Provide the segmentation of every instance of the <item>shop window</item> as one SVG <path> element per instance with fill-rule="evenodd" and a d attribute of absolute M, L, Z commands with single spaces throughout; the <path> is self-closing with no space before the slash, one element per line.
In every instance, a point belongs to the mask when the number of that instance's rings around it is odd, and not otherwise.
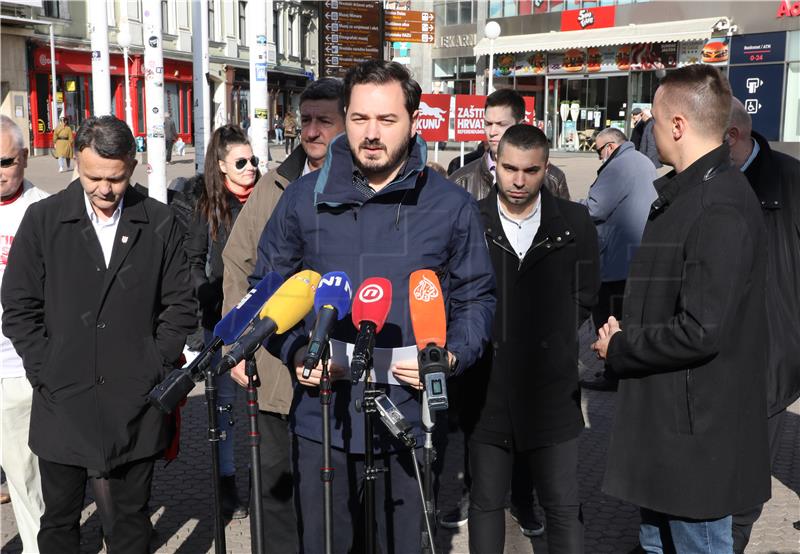
<path fill-rule="evenodd" d="M 457 58 L 444 58 L 434 60 L 434 78 L 438 78 L 451 77 L 456 75 L 457 62 Z"/>
<path fill-rule="evenodd" d="M 503 17 L 503 6 L 504 0 L 489 0 L 489 5 L 488 18 L 498 18 Z"/>
<path fill-rule="evenodd" d="M 144 81 L 140 79 L 137 79 L 136 84 L 137 106 L 138 104 L 136 128 L 138 134 L 146 134 L 146 128 L 144 118 L 146 107 L 144 100 Z"/>
<path fill-rule="evenodd" d="M 476 73 L 476 61 L 475 57 L 462 57 L 458 59 L 458 72 L 459 76 L 463 76 L 463 74 L 468 73 Z"/>
<path fill-rule="evenodd" d="M 517 16 L 517 0 L 504 0 L 503 5 L 503 16 L 506 17 Z"/>

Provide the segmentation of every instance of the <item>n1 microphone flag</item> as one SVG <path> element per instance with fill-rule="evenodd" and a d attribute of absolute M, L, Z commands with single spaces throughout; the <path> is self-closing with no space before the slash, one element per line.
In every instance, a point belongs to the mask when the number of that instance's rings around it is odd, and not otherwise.
<path fill-rule="evenodd" d="M 314 306 L 317 313 L 316 323 L 312 332 L 304 361 L 303 377 L 308 379 L 312 371 L 320 361 L 328 345 L 329 336 L 336 321 L 343 319 L 350 312 L 352 289 L 348 276 L 343 272 L 327 272 L 321 279 L 314 298 Z"/>
<path fill-rule="evenodd" d="M 369 368 L 374 348 L 375 337 L 381 330 L 391 309 L 392 297 L 392 283 L 386 278 L 372 277 L 365 280 L 358 289 L 353 302 L 352 311 L 352 319 L 355 326 L 359 331 L 356 340 L 351 359 L 351 376 L 354 383 L 360 380 L 363 375 Z"/>
<path fill-rule="evenodd" d="M 411 321 L 418 349 L 418 361 L 420 377 L 424 384 L 428 407 L 430 411 L 447 409 L 449 405 L 446 386 L 446 376 L 449 371 L 449 356 L 444 347 L 446 342 L 446 315 L 442 290 L 438 278 L 432 270 L 419 270 L 412 273 L 409 278 L 409 297 Z"/>

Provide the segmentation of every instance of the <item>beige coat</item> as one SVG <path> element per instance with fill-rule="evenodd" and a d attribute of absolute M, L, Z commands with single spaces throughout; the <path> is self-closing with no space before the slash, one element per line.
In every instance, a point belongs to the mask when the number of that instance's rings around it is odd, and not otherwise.
<path fill-rule="evenodd" d="M 300 176 L 305 163 L 305 154 L 302 147 L 298 147 L 281 166 L 268 172 L 259 180 L 236 220 L 222 254 L 224 266 L 223 277 L 223 292 L 224 296 L 222 314 L 227 313 L 241 300 L 249 288 L 248 278 L 255 269 L 259 239 L 285 187 Z M 291 406 L 293 393 L 293 383 L 290 370 L 263 348 L 259 348 L 255 355 L 260 384 L 258 391 L 259 410 L 288 414 Z"/>
<path fill-rule="evenodd" d="M 73 133 L 70 127 L 62 122 L 61 121 L 54 131 L 53 136 L 55 156 L 58 158 L 66 158 L 71 159 L 73 156 Z"/>

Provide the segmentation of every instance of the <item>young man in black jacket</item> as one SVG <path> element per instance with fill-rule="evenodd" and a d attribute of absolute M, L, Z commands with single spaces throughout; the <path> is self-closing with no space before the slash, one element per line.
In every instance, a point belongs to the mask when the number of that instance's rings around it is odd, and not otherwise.
<path fill-rule="evenodd" d="M 581 411 L 577 369 L 577 328 L 589 316 L 599 288 L 599 256 L 596 230 L 585 207 L 553 196 L 543 185 L 548 162 L 548 147 L 545 135 L 536 126 L 516 125 L 506 131 L 497 150 L 497 188 L 479 204 L 497 284 L 497 308 L 493 326 L 492 347 L 475 369 L 467 374 L 469 462 L 472 475 L 469 516 L 470 552 L 502 552 L 504 544 L 504 506 L 515 458 L 529 470 L 546 516 L 549 553 L 583 553 L 583 527 L 577 480 L 578 438 L 584 424 Z"/>

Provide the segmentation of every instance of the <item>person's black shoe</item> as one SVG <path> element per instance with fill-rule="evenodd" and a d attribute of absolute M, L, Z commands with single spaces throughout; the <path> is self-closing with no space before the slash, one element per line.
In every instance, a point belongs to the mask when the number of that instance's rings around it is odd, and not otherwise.
<path fill-rule="evenodd" d="M 468 513 L 470 504 L 468 495 L 464 495 L 454 508 L 440 516 L 439 521 L 440 525 L 445 528 L 454 529 L 459 528 L 468 522 Z"/>
<path fill-rule="evenodd" d="M 242 519 L 248 517 L 249 513 L 248 507 L 240 501 L 235 479 L 235 475 L 221 477 L 221 500 L 223 517 L 227 519 Z"/>
<path fill-rule="evenodd" d="M 519 510 L 512 505 L 510 512 L 512 518 L 519 526 L 523 534 L 528 537 L 537 537 L 543 535 L 545 528 L 544 523 L 540 522 L 536 516 L 532 506 L 531 508 Z"/>

